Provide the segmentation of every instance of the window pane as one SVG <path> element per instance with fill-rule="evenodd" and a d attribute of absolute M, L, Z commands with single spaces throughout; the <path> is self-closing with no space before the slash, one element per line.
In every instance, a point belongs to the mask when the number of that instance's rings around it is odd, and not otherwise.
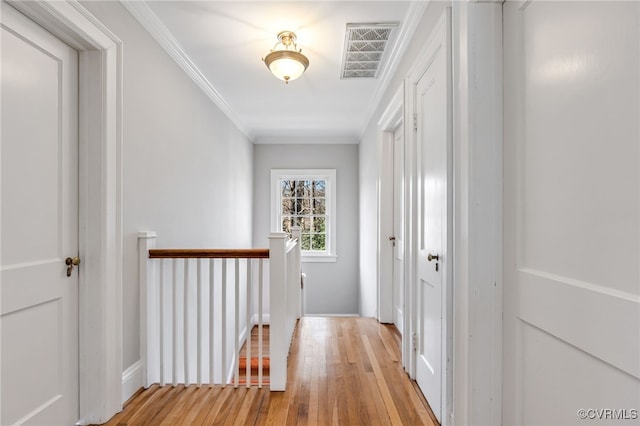
<path fill-rule="evenodd" d="M 295 196 L 300 197 L 308 197 L 310 196 L 311 188 L 311 181 L 308 181 L 300 180 L 295 182 Z"/>
<path fill-rule="evenodd" d="M 315 180 L 313 183 L 313 192 L 312 196 L 315 197 L 325 197 L 326 187 L 326 181 L 324 180 Z"/>
<path fill-rule="evenodd" d="M 309 233 L 311 230 L 311 221 L 310 217 L 300 217 L 299 220 L 300 225 L 302 229 L 302 233 Z"/>
<path fill-rule="evenodd" d="M 296 214 L 301 215 L 306 215 L 311 214 L 311 200 L 308 198 L 298 198 L 296 199 L 295 200 L 295 210 Z"/>
<path fill-rule="evenodd" d="M 285 197 L 290 197 L 294 195 L 294 189 L 295 181 L 289 180 L 281 180 L 281 188 L 282 196 Z"/>
<path fill-rule="evenodd" d="M 291 218 L 287 217 L 283 217 L 282 220 L 282 231 L 284 232 L 291 233 L 291 228 L 290 230 L 291 224 Z"/>
<path fill-rule="evenodd" d="M 325 199 L 323 198 L 314 198 L 312 203 L 313 205 L 313 209 L 312 214 L 316 214 L 317 215 L 326 213 Z"/>
<path fill-rule="evenodd" d="M 326 233 L 326 219 L 323 217 L 314 217 L 313 222 L 313 232 L 316 233 Z"/>
<path fill-rule="evenodd" d="M 294 214 L 294 199 L 288 198 L 283 198 L 282 201 L 282 214 L 285 215 Z"/>
<path fill-rule="evenodd" d="M 303 234 L 302 237 L 302 250 L 310 250 L 310 235 L 308 234 Z"/>
<path fill-rule="evenodd" d="M 295 226 L 300 226 L 300 219 L 297 217 L 293 216 L 289 216 L 287 217 L 283 217 L 282 220 L 283 225 L 282 230 L 284 232 L 289 232 L 290 234 L 291 230 L 290 227 Z"/>
<path fill-rule="evenodd" d="M 325 234 L 314 234 L 313 236 L 312 234 L 311 244 L 312 250 L 315 250 L 322 251 L 326 250 L 326 238 Z"/>

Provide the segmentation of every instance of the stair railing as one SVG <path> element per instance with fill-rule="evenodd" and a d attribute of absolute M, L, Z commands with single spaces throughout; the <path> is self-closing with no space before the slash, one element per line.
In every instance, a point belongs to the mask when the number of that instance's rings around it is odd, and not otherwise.
<path fill-rule="evenodd" d="M 262 374 L 265 357 L 262 349 L 264 324 L 269 322 L 269 385 L 271 391 L 286 390 L 287 358 L 297 319 L 300 317 L 300 229 L 296 228 L 291 239 L 286 233 L 271 233 L 269 249 L 156 249 L 157 235 L 151 231 L 139 234 L 140 314 L 141 359 L 145 364 L 143 371 L 143 385 L 148 388 L 152 383 L 178 385 L 227 384 L 240 385 L 240 348 L 246 343 L 245 383 L 247 387 L 256 384 L 259 388 L 268 383 Z M 252 381 L 251 329 L 257 326 L 257 381 Z M 269 270 L 269 302 L 265 302 L 265 265 Z M 270 312 L 265 315 L 265 304 Z"/>

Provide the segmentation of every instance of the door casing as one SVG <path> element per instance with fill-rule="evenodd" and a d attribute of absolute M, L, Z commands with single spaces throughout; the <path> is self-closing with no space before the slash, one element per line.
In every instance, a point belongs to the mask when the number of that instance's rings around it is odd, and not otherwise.
<path fill-rule="evenodd" d="M 452 424 L 502 424 L 502 257 L 502 174 L 503 116 L 502 93 L 503 89 L 502 66 L 502 0 L 483 2 L 452 2 L 453 101 L 454 243 L 454 319 L 453 368 L 454 372 Z"/>
<path fill-rule="evenodd" d="M 62 2 L 32 2 L 8 1 L 12 6 L 79 52 L 79 254 L 83 260 L 79 285 L 79 300 L 80 418 L 78 424 L 104 423 L 122 408 L 122 314 L 121 303 L 122 281 L 122 68 L 122 42 L 79 3 L 74 0 Z"/>
<path fill-rule="evenodd" d="M 393 323 L 392 290 L 392 269 L 391 265 L 392 245 L 388 238 L 393 234 L 393 164 L 392 160 L 393 148 L 393 133 L 402 119 L 404 94 L 402 85 L 395 93 L 377 124 L 378 141 L 377 148 L 378 156 L 379 176 L 377 190 L 378 209 L 377 268 L 377 283 L 378 295 L 377 318 L 381 323 Z"/>

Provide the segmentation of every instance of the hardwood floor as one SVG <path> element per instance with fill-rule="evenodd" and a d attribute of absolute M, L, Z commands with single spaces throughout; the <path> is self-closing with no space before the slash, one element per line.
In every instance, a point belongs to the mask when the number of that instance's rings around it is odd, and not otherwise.
<path fill-rule="evenodd" d="M 306 318 L 300 320 L 291 349 L 287 391 L 270 393 L 267 388 L 200 387 L 160 387 L 156 385 L 137 394 L 126 405 L 124 410 L 109 421 L 107 425 L 336 425 L 438 425 L 418 388 L 402 370 L 400 359 L 400 338 L 393 326 L 379 324 L 371 318 Z"/>

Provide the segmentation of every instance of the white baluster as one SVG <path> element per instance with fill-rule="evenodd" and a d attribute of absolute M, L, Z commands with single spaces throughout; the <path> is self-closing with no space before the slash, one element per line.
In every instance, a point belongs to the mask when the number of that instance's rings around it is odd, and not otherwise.
<path fill-rule="evenodd" d="M 188 307 L 189 299 L 189 295 L 188 291 L 189 287 L 189 259 L 185 258 L 183 263 L 184 265 L 184 281 L 183 290 L 184 294 L 183 301 L 183 345 L 184 383 L 187 387 L 189 384 L 189 347 L 188 330 L 189 332 L 188 323 L 188 315 L 189 311 Z"/>
<path fill-rule="evenodd" d="M 160 324 L 159 329 L 159 343 L 160 385 L 163 386 L 165 385 L 164 373 L 164 332 L 165 334 L 164 319 L 164 275 L 165 259 L 160 259 L 160 273 L 159 302 L 159 320 Z"/>
<path fill-rule="evenodd" d="M 227 365 L 226 361 L 227 357 L 227 352 L 226 348 L 227 344 L 226 332 L 227 328 L 227 298 L 226 294 L 227 280 L 227 260 L 222 258 L 222 271 L 221 304 L 222 309 L 221 311 L 222 315 L 221 328 L 222 347 L 221 358 L 221 376 L 222 385 L 226 386 L 228 378 L 227 377 Z"/>
<path fill-rule="evenodd" d="M 263 383 L 263 315 L 263 269 L 264 259 L 260 258 L 259 261 L 258 284 L 258 352 L 259 350 L 258 359 L 258 387 L 262 389 Z"/>
<path fill-rule="evenodd" d="M 177 306 L 177 259 L 173 258 L 172 261 L 172 308 L 172 379 L 172 383 L 173 387 L 176 387 L 178 382 L 177 377 Z"/>
<path fill-rule="evenodd" d="M 214 328 L 214 287 L 215 274 L 214 276 L 215 268 L 215 259 L 210 259 L 209 262 L 210 269 L 209 282 L 210 293 L 209 296 L 209 372 L 210 376 L 209 381 L 209 386 L 213 388 L 214 382 L 214 359 L 215 361 L 214 352 L 214 335 L 215 337 Z"/>
<path fill-rule="evenodd" d="M 234 324 L 234 354 L 235 359 L 234 372 L 234 387 L 237 388 L 239 384 L 239 334 L 240 336 L 239 327 L 240 318 L 239 311 L 239 282 L 240 278 L 239 259 L 236 258 L 234 264 L 235 262 L 235 283 L 234 306 L 235 310 L 234 315 L 235 319 Z"/>
<path fill-rule="evenodd" d="M 246 355 L 247 362 L 246 367 L 246 387 L 249 388 L 251 383 L 251 342 L 252 338 L 251 334 L 252 328 L 252 302 L 251 279 L 252 278 L 251 269 L 252 264 L 251 259 L 246 259 L 246 325 L 247 329 L 246 348 L 247 348 Z"/>
<path fill-rule="evenodd" d="M 196 282 L 197 287 L 196 289 L 197 323 L 197 339 L 196 343 L 197 359 L 197 378 L 196 376 L 197 387 L 201 387 L 201 379 L 202 359 L 201 355 L 202 329 L 201 322 L 202 318 L 201 307 L 202 302 L 201 299 L 201 288 L 202 284 L 201 273 L 201 259 L 197 259 Z"/>

